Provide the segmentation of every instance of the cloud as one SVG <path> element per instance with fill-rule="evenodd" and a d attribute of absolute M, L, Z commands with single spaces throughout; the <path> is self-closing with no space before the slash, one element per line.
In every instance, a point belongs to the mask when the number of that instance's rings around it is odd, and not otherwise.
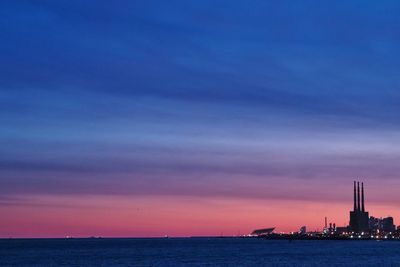
<path fill-rule="evenodd" d="M 219 3 L 204 1 L 194 3 L 128 2 L 113 5 L 100 1 L 95 4 L 69 1 L 63 5 L 49 1 L 41 3 L 17 2 L 4 3 L 0 13 L 0 24 L 5 33 L 0 48 L 4 55 L 0 69 L 3 74 L 0 83 L 1 124 L 0 143 L 1 190 L 10 195 L 19 193 L 112 194 L 181 194 L 262 197 L 272 182 L 282 185 L 313 180 L 345 182 L 360 174 L 370 179 L 396 179 L 399 151 L 392 145 L 398 142 L 399 100 L 397 66 L 400 58 L 397 15 L 399 7 L 395 1 L 382 5 L 340 1 L 328 5 L 310 1 L 289 4 L 259 1 L 245 4 L 239 2 Z M 274 187 L 268 191 L 269 197 L 288 197 L 288 192 L 281 192 Z M 310 198 L 290 192 L 293 198 Z"/>

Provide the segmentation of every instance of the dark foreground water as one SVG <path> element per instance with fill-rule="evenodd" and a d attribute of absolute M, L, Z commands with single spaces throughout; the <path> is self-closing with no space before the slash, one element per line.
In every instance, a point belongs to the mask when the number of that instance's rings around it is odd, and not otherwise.
<path fill-rule="evenodd" d="M 400 241 L 296 241 L 229 238 L 197 238 L 171 239 L 34 239 L 26 240 L 20 239 L 0 240 L 0 266 L 114 266 L 268 266 L 400 266 Z"/>

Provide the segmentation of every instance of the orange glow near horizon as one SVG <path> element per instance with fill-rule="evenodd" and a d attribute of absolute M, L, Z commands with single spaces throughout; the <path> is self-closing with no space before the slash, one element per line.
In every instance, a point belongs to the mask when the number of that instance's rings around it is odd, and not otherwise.
<path fill-rule="evenodd" d="M 348 224 L 348 215 L 353 203 L 323 203 L 311 201 L 261 200 L 255 200 L 228 198 L 172 197 L 168 196 L 148 197 L 99 197 L 87 196 L 78 198 L 66 197 L 39 196 L 30 198 L 25 204 L 0 207 L 0 212 L 7 215 L 0 222 L 0 237 L 63 237 L 67 236 L 78 237 L 98 236 L 111 237 L 142 237 L 211 235 L 212 236 L 247 234 L 257 228 L 276 227 L 276 231 L 296 231 L 302 226 L 306 224 L 308 231 L 322 230 L 325 215 L 329 222 L 335 222 L 337 226 L 343 226 Z M 392 212 L 394 208 L 389 206 L 375 205 L 366 205 L 370 214 L 377 217 L 391 215 L 398 218 L 400 214 Z"/>

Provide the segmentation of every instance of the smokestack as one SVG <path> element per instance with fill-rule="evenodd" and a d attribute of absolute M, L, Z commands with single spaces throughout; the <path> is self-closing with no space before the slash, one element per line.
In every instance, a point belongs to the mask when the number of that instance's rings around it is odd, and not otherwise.
<path fill-rule="evenodd" d="M 325 229 L 327 229 L 327 217 L 325 217 Z"/>
<path fill-rule="evenodd" d="M 362 212 L 365 212 L 364 199 L 364 192 L 363 181 L 362 183 L 361 186 L 362 184 L 362 189 L 361 193 L 362 197 Z"/>
<path fill-rule="evenodd" d="M 357 210 L 359 211 L 361 210 L 360 199 L 360 189 L 359 182 L 357 182 Z"/>
<path fill-rule="evenodd" d="M 352 210 L 356 211 L 357 210 L 356 201 L 356 181 L 354 181 L 354 209 Z"/>

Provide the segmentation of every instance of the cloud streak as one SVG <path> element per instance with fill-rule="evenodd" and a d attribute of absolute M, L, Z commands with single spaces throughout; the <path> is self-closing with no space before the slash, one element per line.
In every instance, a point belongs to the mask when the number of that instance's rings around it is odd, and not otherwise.
<path fill-rule="evenodd" d="M 399 142 L 400 100 L 398 76 L 400 38 L 398 34 L 400 5 L 395 1 L 382 1 L 378 4 L 361 1 L 325 3 L 312 1 L 281 1 L 277 2 L 253 1 L 249 3 L 204 1 L 193 3 L 178 1 L 123 1 L 112 5 L 105 1 L 88 2 L 76 1 L 15 1 L 0 4 L 0 27 L 4 33 L 0 45 L 2 57 L 0 87 L 0 190 L 2 207 L 23 204 L 6 200 L 21 196 L 67 195 L 78 198 L 89 195 L 102 196 L 131 195 L 161 199 L 165 196 L 207 198 L 261 199 L 317 201 L 324 196 L 326 201 L 343 202 L 347 195 L 343 190 L 353 179 L 360 177 L 373 186 L 393 185 L 383 197 L 371 192 L 377 202 L 387 203 L 397 201 L 394 190 L 399 170 L 400 150 L 395 146 Z M 320 194 L 321 187 L 330 187 L 329 193 Z"/>

